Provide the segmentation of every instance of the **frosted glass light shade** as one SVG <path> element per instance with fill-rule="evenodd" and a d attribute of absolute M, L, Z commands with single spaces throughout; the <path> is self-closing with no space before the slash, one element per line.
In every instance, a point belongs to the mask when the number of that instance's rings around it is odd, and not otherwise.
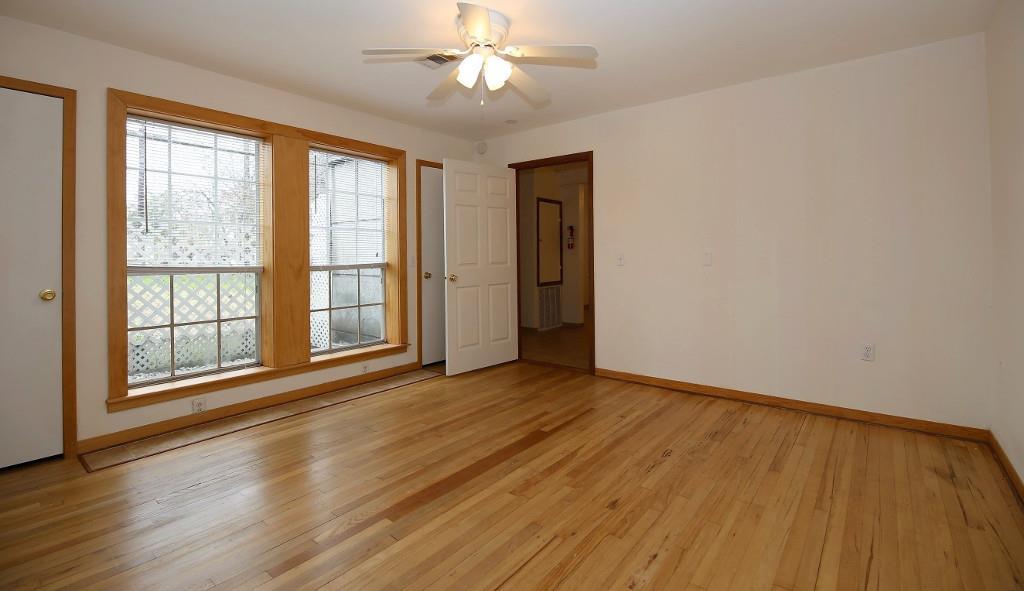
<path fill-rule="evenodd" d="M 470 89 L 474 87 L 484 64 L 484 57 L 478 53 L 472 53 L 464 59 L 458 68 L 458 74 L 457 79 L 460 84 Z"/>
<path fill-rule="evenodd" d="M 497 55 L 492 55 L 487 58 L 484 67 L 484 75 L 485 81 L 489 90 L 495 91 L 501 88 L 510 77 L 512 70 L 512 64 Z"/>

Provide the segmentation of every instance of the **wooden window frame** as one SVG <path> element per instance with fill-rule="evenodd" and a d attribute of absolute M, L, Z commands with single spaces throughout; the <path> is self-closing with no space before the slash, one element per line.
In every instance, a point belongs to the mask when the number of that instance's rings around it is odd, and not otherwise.
<path fill-rule="evenodd" d="M 404 150 L 111 88 L 107 92 L 108 367 L 109 385 L 107 408 L 111 412 L 405 352 L 408 348 L 406 198 L 406 154 Z M 128 389 L 127 376 L 127 233 L 125 196 L 126 168 L 126 120 L 130 114 L 253 136 L 269 145 L 270 158 L 264 195 L 264 267 L 260 281 L 260 332 L 261 366 Z M 309 262 L 308 161 L 311 147 L 379 159 L 388 163 L 390 192 L 386 197 L 386 253 L 385 308 L 387 343 L 311 357 L 309 326 Z"/>

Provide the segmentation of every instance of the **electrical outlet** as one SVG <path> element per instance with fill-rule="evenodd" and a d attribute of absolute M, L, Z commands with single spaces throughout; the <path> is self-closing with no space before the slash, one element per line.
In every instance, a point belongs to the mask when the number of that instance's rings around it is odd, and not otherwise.
<path fill-rule="evenodd" d="M 368 373 L 369 369 L 369 367 L 367 364 L 363 364 L 362 367 L 362 373 L 364 374 Z"/>
<path fill-rule="evenodd" d="M 206 399 L 203 397 L 199 397 L 201 398 L 196 398 L 191 401 L 192 409 L 192 413 L 195 414 L 201 413 L 206 411 L 207 409 Z"/>
<path fill-rule="evenodd" d="M 624 254 L 619 254 L 617 258 L 617 266 L 621 266 L 619 267 L 625 266 L 625 259 Z"/>
<path fill-rule="evenodd" d="M 863 344 L 861 354 L 861 359 L 864 361 L 874 362 L 875 358 L 875 346 L 872 344 Z"/>

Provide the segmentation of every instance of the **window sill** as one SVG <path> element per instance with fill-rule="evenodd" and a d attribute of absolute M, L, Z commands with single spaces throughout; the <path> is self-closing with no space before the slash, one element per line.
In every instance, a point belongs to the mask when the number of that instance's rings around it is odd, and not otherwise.
<path fill-rule="evenodd" d="M 225 389 L 357 362 L 360 361 L 404 353 L 408 348 L 408 344 L 382 344 L 373 346 L 314 357 L 308 362 L 292 366 L 278 368 L 264 367 L 251 367 L 223 373 L 208 375 L 166 383 L 129 389 L 127 397 L 107 398 L 107 412 L 115 412 L 148 405 Z"/>

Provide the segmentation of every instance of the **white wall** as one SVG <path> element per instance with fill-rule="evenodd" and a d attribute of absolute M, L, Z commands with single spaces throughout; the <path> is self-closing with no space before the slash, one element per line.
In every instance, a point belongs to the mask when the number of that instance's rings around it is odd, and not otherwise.
<path fill-rule="evenodd" d="M 77 195 L 77 270 L 78 426 L 80 438 L 87 438 L 189 413 L 190 400 L 184 399 L 108 414 L 105 407 L 107 376 L 106 337 L 106 203 L 105 164 L 106 88 L 113 87 L 405 149 L 408 157 L 410 327 L 415 325 L 415 246 L 413 201 L 415 193 L 414 163 L 417 158 L 439 161 L 445 157 L 468 159 L 472 156 L 469 142 L 136 52 L 0 16 L 0 74 L 78 90 Z M 208 406 L 212 408 L 342 378 L 361 372 L 361 367 L 340 367 L 207 394 Z M 367 361 L 370 372 L 416 361 L 414 346 L 405 355 Z"/>
<path fill-rule="evenodd" d="M 499 164 L 590 150 L 594 150 L 595 292 L 598 367 L 984 428 L 992 416 L 994 375 L 993 256 L 984 35 L 980 34 L 582 119 L 492 139 L 486 159 Z M 870 364 L 859 359 L 861 344 L 875 343 L 878 359 Z M 703 252 L 712 252 L 713 266 L 702 266 Z"/>
<path fill-rule="evenodd" d="M 1003 0 L 996 9 L 987 38 L 991 137 L 993 211 L 995 236 L 996 314 L 998 319 L 997 342 L 999 365 L 996 380 L 996 404 L 992 429 L 1019 473 L 1024 475 L 1024 2 L 1017 0 Z"/>

